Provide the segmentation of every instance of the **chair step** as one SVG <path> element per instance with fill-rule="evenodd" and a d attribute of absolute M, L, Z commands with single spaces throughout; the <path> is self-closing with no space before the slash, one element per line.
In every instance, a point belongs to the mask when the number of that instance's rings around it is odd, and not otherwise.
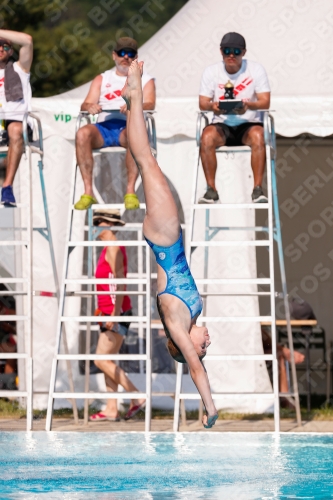
<path fill-rule="evenodd" d="M 24 315 L 0 315 L 0 322 L 3 321 L 7 321 L 5 322 L 12 321 L 23 321 L 29 319 L 29 317 Z M 2 353 L 1 354 L 2 356 Z"/>
<path fill-rule="evenodd" d="M 272 318 L 269 316 L 241 316 L 237 317 L 233 316 L 228 317 L 224 316 L 225 317 L 213 317 L 201 316 L 197 318 L 197 323 L 201 323 L 205 322 L 209 323 L 213 323 L 240 322 L 265 322 L 272 321 Z"/>
<path fill-rule="evenodd" d="M 25 246 L 29 244 L 28 240 L 3 240 L 5 241 L 0 241 L 0 246 Z"/>
<path fill-rule="evenodd" d="M 130 393 L 124 392 L 90 392 L 86 393 L 82 392 L 74 392 L 76 393 L 68 392 L 53 392 L 52 395 L 53 398 L 70 399 L 130 399 L 137 399 L 141 398 L 143 399 L 147 399 L 147 393 L 134 392 Z"/>
<path fill-rule="evenodd" d="M 97 323 L 110 321 L 119 322 L 131 322 L 147 323 L 149 319 L 145 316 L 113 316 L 61 316 L 61 321 L 64 322 L 74 321 L 79 322 L 86 322 L 91 323 L 89 322 Z"/>
<path fill-rule="evenodd" d="M 254 398 L 273 399 L 274 397 L 274 392 L 264 393 L 231 393 L 227 392 L 225 393 L 213 393 L 212 396 L 213 399 L 220 399 L 231 398 L 240 399 L 245 397 Z M 180 393 L 179 397 L 180 399 L 199 400 L 201 399 L 201 396 L 197 393 Z"/>
<path fill-rule="evenodd" d="M 0 205 L 0 210 L 3 209 L 7 210 L 12 209 L 27 209 L 29 208 L 27 204 L 21 203 L 16 203 L 16 206 L 14 207 L 5 207 L 4 205 Z M 1 149 L 0 151 L 1 153 Z"/>
<path fill-rule="evenodd" d="M 228 361 L 232 360 L 243 361 L 273 361 L 273 355 L 264 355 L 266 354 L 260 355 L 222 355 L 216 354 L 218 355 L 213 355 L 207 354 L 204 359 L 205 363 L 206 361 L 221 360 Z"/>
<path fill-rule="evenodd" d="M 91 210 L 106 209 L 117 209 L 121 210 L 125 208 L 125 207 L 124 203 L 121 203 L 117 204 L 94 204 L 91 206 Z M 140 203 L 140 209 L 146 209 L 146 204 L 144 203 Z"/>
<path fill-rule="evenodd" d="M 129 285 L 140 284 L 147 284 L 147 279 L 141 278 L 99 278 L 101 279 L 93 278 L 78 278 L 76 279 L 72 278 L 68 278 L 64 280 L 64 284 L 88 284 L 92 285 L 105 284 L 125 284 Z"/>
<path fill-rule="evenodd" d="M 212 204 L 194 204 L 190 206 L 194 210 L 210 210 L 233 209 L 253 209 L 257 210 L 264 209 L 268 209 L 269 207 L 269 203 L 238 203 L 240 204 L 234 203 L 230 204 L 226 203 L 216 203 Z"/>
<path fill-rule="evenodd" d="M 99 241 L 93 240 L 91 241 L 71 241 L 67 243 L 67 246 L 71 248 L 74 247 L 110 247 L 114 246 L 135 247 L 144 247 L 148 246 L 145 240 L 137 240 L 131 241 L 127 240 L 107 241 Z"/>
<path fill-rule="evenodd" d="M 113 147 L 108 147 L 100 149 L 97 149 L 93 150 L 93 155 L 96 156 L 101 154 L 116 153 L 124 153 L 127 151 L 126 148 L 125 148 L 117 146 Z"/>
<path fill-rule="evenodd" d="M 11 390 L 0 390 L 0 397 L 3 398 L 7 398 L 12 397 L 10 398 L 24 397 L 28 397 L 28 395 L 27 391 Z"/>
<path fill-rule="evenodd" d="M 212 240 L 208 241 L 191 241 L 191 247 L 227 247 L 232 246 L 241 247 L 250 246 L 248 247 L 259 246 L 271 246 L 271 242 L 268 240 L 257 240 L 245 241 L 241 240 L 231 241 L 219 241 Z"/>
<path fill-rule="evenodd" d="M 272 281 L 270 278 L 195 278 L 196 284 L 209 284 L 213 285 L 224 284 L 251 284 L 266 285 L 270 285 Z"/>
<path fill-rule="evenodd" d="M 239 152 L 244 153 L 251 152 L 251 147 L 247 146 L 223 146 L 216 148 L 216 152 L 219 153 L 229 153 L 227 154 Z"/>
<path fill-rule="evenodd" d="M 14 284 L 18 284 L 27 283 L 28 281 L 28 279 L 26 278 L 13 278 L 5 277 L 7 278 L 1 277 L 0 278 L 0 283 Z"/>
<path fill-rule="evenodd" d="M 27 353 L 16 353 L 18 352 L 10 353 L 6 353 L 2 352 L 1 355 L 1 359 L 28 359 L 29 357 Z"/>
<path fill-rule="evenodd" d="M 141 360 L 146 361 L 148 358 L 146 354 L 109 354 L 105 355 L 89 354 L 58 354 L 57 357 L 58 360 L 121 360 L 125 361 L 134 360 Z"/>

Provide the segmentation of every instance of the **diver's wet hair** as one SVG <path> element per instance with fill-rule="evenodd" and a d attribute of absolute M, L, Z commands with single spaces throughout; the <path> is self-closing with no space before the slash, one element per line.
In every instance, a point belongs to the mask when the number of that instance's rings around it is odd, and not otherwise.
<path fill-rule="evenodd" d="M 180 363 L 186 363 L 186 360 L 178 347 L 174 342 L 171 337 L 170 333 L 167 327 L 166 327 L 164 315 L 162 311 L 161 305 L 160 303 L 159 296 L 157 296 L 156 299 L 157 307 L 160 317 L 166 336 L 168 340 L 167 344 L 167 348 L 171 357 Z M 202 356 L 198 356 L 201 361 L 205 356 L 206 355 L 204 355 Z"/>

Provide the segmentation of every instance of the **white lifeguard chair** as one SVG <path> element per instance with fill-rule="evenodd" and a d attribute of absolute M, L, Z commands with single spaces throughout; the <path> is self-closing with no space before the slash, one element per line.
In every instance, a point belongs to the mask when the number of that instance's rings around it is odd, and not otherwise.
<path fill-rule="evenodd" d="M 295 403 L 297 423 L 301 425 L 301 419 L 298 388 L 293 351 L 293 345 L 282 241 L 276 181 L 276 146 L 274 120 L 269 111 L 263 111 L 263 119 L 266 154 L 268 203 L 234 203 L 196 204 L 199 167 L 200 163 L 200 147 L 202 124 L 208 125 L 209 121 L 206 112 L 199 112 L 197 121 L 196 142 L 197 149 L 191 205 L 190 232 L 187 244 L 187 257 L 191 267 L 192 254 L 196 248 L 204 247 L 204 278 L 195 279 L 204 300 L 204 306 L 203 315 L 199 319 L 200 324 L 237 322 L 257 322 L 271 325 L 272 345 L 272 354 L 207 354 L 203 362 L 212 360 L 231 361 L 271 361 L 273 370 L 273 392 L 255 393 L 244 392 L 234 393 L 229 392 L 212 394 L 213 399 L 240 398 L 250 397 L 274 400 L 274 424 L 275 432 L 279 432 L 280 426 L 279 397 L 287 397 Z M 269 277 L 222 279 L 208 278 L 208 270 L 209 248 L 215 247 L 239 246 L 266 247 L 269 253 Z M 288 393 L 279 394 L 278 375 L 278 366 L 276 344 L 276 325 L 275 300 L 278 295 L 275 289 L 274 270 L 274 239 L 277 243 L 278 255 L 282 285 L 282 291 L 291 357 L 292 390 Z M 270 300 L 270 316 L 206 316 L 206 298 L 213 295 L 238 296 L 244 295 L 267 296 Z M 210 216 L 212 211 L 219 211 L 228 209 L 237 210 L 241 209 L 256 210 L 266 210 L 268 217 L 267 226 L 243 227 L 214 227 L 210 225 Z M 181 389 L 183 368 L 182 364 L 178 364 L 177 371 L 174 419 L 174 432 L 179 430 L 179 419 L 180 401 L 188 399 L 200 399 L 200 395 L 196 393 L 183 393 Z M 220 231 L 240 231 L 264 232 L 269 239 L 258 239 L 254 238 L 248 241 L 212 241 L 213 237 Z M 244 292 L 240 291 L 227 293 L 212 292 L 208 290 L 209 285 L 227 285 L 231 287 L 236 284 L 253 285 L 260 287 L 269 287 L 269 291 L 260 291 Z M 194 241 L 195 213 L 205 210 L 205 239 Z M 237 147 L 219 147 L 216 152 L 236 155 L 249 152 L 250 148 L 246 146 Z"/>
<path fill-rule="evenodd" d="M 150 251 L 143 237 L 142 224 L 132 223 L 127 223 L 125 227 L 117 227 L 117 231 L 134 233 L 137 238 L 107 242 L 95 241 L 93 237 L 93 212 L 104 208 L 115 208 L 124 211 L 124 204 L 104 204 L 102 198 L 95 187 L 94 191 L 99 203 L 92 206 L 88 211 L 88 223 L 85 228 L 88 233 L 88 240 L 82 241 L 74 240 L 73 233 L 74 204 L 77 172 L 78 168 L 75 160 L 70 186 L 70 204 L 67 225 L 66 246 L 60 296 L 55 353 L 52 366 L 46 425 L 46 430 L 51 430 L 54 400 L 61 398 L 72 400 L 84 399 L 84 424 L 88 424 L 88 406 L 89 400 L 98 399 L 124 399 L 141 398 L 146 399 L 145 422 L 145 430 L 149 432 L 151 424 L 151 399 L 152 395 L 151 376 L 151 284 Z M 136 354 L 98 355 L 90 353 L 92 324 L 97 322 L 96 316 L 83 315 L 73 317 L 65 314 L 65 304 L 66 298 L 75 297 L 87 297 L 87 310 L 91 310 L 93 297 L 98 293 L 92 289 L 97 283 L 104 284 L 120 284 L 135 285 L 137 289 L 125 293 L 138 297 L 138 316 L 131 316 L 131 324 L 138 328 L 139 334 L 139 341 L 143 336 L 145 330 L 146 348 L 144 353 Z M 120 361 L 138 361 L 145 364 L 146 392 L 132 393 L 119 392 L 115 393 L 97 392 L 89 392 L 90 366 L 90 361 L 98 359 Z M 94 251 L 97 247 L 114 246 L 137 247 L 138 270 L 123 280 L 111 278 L 103 280 L 93 278 Z M 70 391 L 56 391 L 57 366 L 60 360 L 73 361 L 85 360 L 85 368 L 84 392 L 75 392 L 74 385 L 70 384 Z M 60 344 L 63 326 L 71 321 L 86 324 L 85 354 L 60 354 Z M 69 257 L 75 247 L 88 248 L 87 275 L 73 278 L 69 278 Z M 156 132 L 153 111 L 145 111 L 144 115 L 152 154 L 156 157 L 157 152 L 156 143 Z M 92 151 L 94 156 L 104 153 L 109 154 L 126 151 L 121 147 L 110 147 Z M 91 124 L 89 113 L 81 112 L 77 118 L 76 133 L 84 121 Z M 102 321 L 125 321 L 123 316 L 104 316 Z M 140 204 L 140 210 L 145 209 L 145 204 Z M 82 286 L 86 286 L 86 290 L 82 290 Z"/>
<path fill-rule="evenodd" d="M 27 430 L 32 430 L 33 374 L 32 346 L 33 336 L 33 296 L 51 293 L 34 290 L 32 269 L 33 255 L 33 231 L 37 231 L 48 241 L 53 273 L 55 291 L 50 292 L 56 296 L 59 294 L 59 288 L 55 257 L 50 224 L 43 170 L 43 160 L 44 154 L 42 128 L 40 118 L 31 112 L 26 112 L 23 117 L 23 134 L 25 153 L 27 160 L 20 168 L 26 169 L 25 176 L 25 185 L 21 191 L 24 197 L 24 203 L 17 203 L 16 207 L 1 207 L 0 213 L 5 214 L 12 210 L 15 223 L 19 222 L 19 226 L 0 227 L 0 232 L 7 231 L 13 234 L 12 239 L 1 238 L 0 246 L 15 249 L 15 255 L 18 261 L 22 261 L 21 265 L 15 267 L 19 269 L 20 276 L 14 277 L 0 277 L 0 282 L 8 286 L 8 291 L 0 291 L 0 296 L 24 296 L 23 314 L 7 315 L 0 315 L 0 321 L 24 321 L 24 350 L 16 353 L 0 353 L 0 359 L 16 359 L 25 361 L 25 390 L 0 390 L 0 397 L 25 398 L 27 410 Z M 34 226 L 33 219 L 32 154 L 39 155 L 38 165 L 45 220 L 45 226 L 41 227 Z M 37 141 L 29 141 L 28 127 L 29 123 L 37 127 Z M 1 154 L 5 155 L 8 149 L 7 147 L 1 147 Z"/>

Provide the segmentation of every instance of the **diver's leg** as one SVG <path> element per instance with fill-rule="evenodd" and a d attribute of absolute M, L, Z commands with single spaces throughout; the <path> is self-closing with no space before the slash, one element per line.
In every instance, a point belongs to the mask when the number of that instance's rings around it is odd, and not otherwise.
<path fill-rule="evenodd" d="M 179 220 L 177 207 L 167 182 L 161 170 L 151 152 L 149 143 L 143 113 L 142 98 L 142 85 L 141 81 L 142 65 L 135 61 L 130 65 L 127 81 L 122 93 L 123 98 L 126 100 L 129 111 L 127 117 L 127 133 L 129 148 L 134 159 L 139 169 L 142 179 L 146 203 L 146 214 L 143 226 L 145 236 L 155 244 L 163 246 L 169 246 L 176 242 L 179 237 L 179 228 L 180 224 Z"/>

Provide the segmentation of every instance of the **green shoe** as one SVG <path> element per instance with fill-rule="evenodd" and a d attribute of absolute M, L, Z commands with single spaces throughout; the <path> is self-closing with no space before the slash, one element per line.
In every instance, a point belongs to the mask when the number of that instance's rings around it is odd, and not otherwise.
<path fill-rule="evenodd" d="M 78 210 L 86 210 L 90 208 L 93 204 L 97 204 L 98 203 L 96 199 L 93 197 L 89 195 L 83 194 L 80 199 L 74 206 L 75 209 Z"/>
<path fill-rule="evenodd" d="M 136 194 L 135 194 L 129 193 L 131 194 L 126 194 L 124 195 L 124 199 L 125 209 L 128 210 L 134 210 L 140 208 L 140 203 L 138 198 Z"/>

